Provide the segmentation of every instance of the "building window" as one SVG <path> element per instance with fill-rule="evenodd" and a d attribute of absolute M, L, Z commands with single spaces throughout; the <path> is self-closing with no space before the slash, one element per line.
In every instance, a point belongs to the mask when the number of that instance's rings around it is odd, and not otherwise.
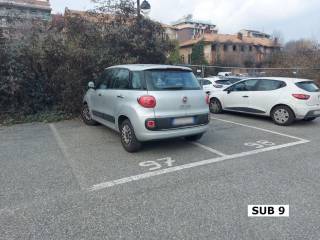
<path fill-rule="evenodd" d="M 185 56 L 183 54 L 181 57 L 181 63 L 185 63 Z"/>
<path fill-rule="evenodd" d="M 233 45 L 233 51 L 237 51 L 237 46 L 235 45 Z"/>
<path fill-rule="evenodd" d="M 213 44 L 212 47 L 212 51 L 217 51 L 217 44 Z"/>
<path fill-rule="evenodd" d="M 252 46 L 249 46 L 249 50 L 251 53 L 253 49 Z"/>
<path fill-rule="evenodd" d="M 245 47 L 243 46 L 241 46 L 241 52 L 244 52 L 245 51 Z"/>
<path fill-rule="evenodd" d="M 188 64 L 192 64 L 191 55 L 192 54 L 188 54 Z"/>

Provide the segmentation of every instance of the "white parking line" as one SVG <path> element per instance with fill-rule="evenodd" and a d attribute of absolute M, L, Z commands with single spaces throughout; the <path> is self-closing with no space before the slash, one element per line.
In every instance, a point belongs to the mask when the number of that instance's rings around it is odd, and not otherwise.
<path fill-rule="evenodd" d="M 50 129 L 51 129 L 59 147 L 64 157 L 68 162 L 74 175 L 77 180 L 79 185 L 82 190 L 85 189 L 86 189 L 85 179 L 81 173 L 81 172 L 79 169 L 79 163 L 76 162 L 69 153 L 68 154 L 67 148 L 60 135 L 57 129 L 54 124 L 49 124 Z"/>
<path fill-rule="evenodd" d="M 227 155 L 219 151 L 199 143 L 192 143 L 195 145 L 216 154 L 220 156 L 220 157 L 191 163 L 168 168 L 160 170 L 132 176 L 110 181 L 97 184 L 88 189 L 90 191 L 96 191 L 115 186 L 131 182 L 149 178 L 165 174 L 179 171 L 196 167 L 198 167 L 224 161 L 257 154 L 286 148 L 311 142 L 308 140 L 286 134 L 281 133 L 274 131 L 257 127 L 235 122 L 217 118 L 211 117 L 212 119 L 229 123 L 253 129 L 270 133 L 294 139 L 299 141 L 278 145 L 272 146 L 260 149 L 229 155 Z"/>
<path fill-rule="evenodd" d="M 179 171 L 183 170 L 211 164 L 237 158 L 253 155 L 260 153 L 276 150 L 310 142 L 311 141 L 305 140 L 301 140 L 301 141 L 290 143 L 270 147 L 236 154 L 210 159 L 182 165 L 168 168 L 161 170 L 151 172 L 119 179 L 98 184 L 95 185 L 88 189 L 90 191 L 96 191 L 123 184 L 131 182 L 149 178 L 165 174 Z"/>
<path fill-rule="evenodd" d="M 209 147 L 205 145 L 201 144 L 197 142 L 192 142 L 192 144 L 199 147 L 211 152 L 216 154 L 222 157 L 224 156 L 228 156 L 228 155 L 223 153 L 219 151 Z"/>
<path fill-rule="evenodd" d="M 270 130 L 257 127 L 244 124 L 231 121 L 218 118 L 212 117 L 211 115 L 211 119 L 220 121 L 230 123 L 237 125 L 242 126 L 249 128 L 266 132 L 271 133 L 282 136 L 294 139 L 301 141 L 308 141 L 308 140 L 301 138 L 286 134 L 285 134 Z"/>

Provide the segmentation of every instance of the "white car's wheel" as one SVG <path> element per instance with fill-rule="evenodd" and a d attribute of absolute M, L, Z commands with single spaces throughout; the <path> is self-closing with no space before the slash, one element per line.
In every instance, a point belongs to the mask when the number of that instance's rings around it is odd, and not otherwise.
<path fill-rule="evenodd" d="M 211 114 L 212 113 L 217 114 L 222 113 L 222 106 L 220 102 L 217 98 L 211 98 L 210 101 L 209 106 Z"/>
<path fill-rule="evenodd" d="M 271 116 L 273 120 L 277 125 L 286 126 L 291 125 L 295 120 L 295 116 L 293 111 L 288 107 L 284 105 L 283 105 L 275 107 L 272 111 Z"/>

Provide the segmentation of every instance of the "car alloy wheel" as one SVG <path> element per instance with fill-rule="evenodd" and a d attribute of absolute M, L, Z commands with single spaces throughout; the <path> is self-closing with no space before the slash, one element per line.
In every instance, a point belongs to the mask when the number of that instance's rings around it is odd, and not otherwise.
<path fill-rule="evenodd" d="M 97 125 L 98 123 L 94 120 L 92 118 L 89 107 L 87 104 L 84 104 L 81 111 L 81 116 L 83 121 L 86 125 L 93 126 Z"/>
<path fill-rule="evenodd" d="M 122 135 L 121 133 L 123 141 L 126 145 L 129 145 L 131 143 L 132 139 L 132 133 L 131 129 L 128 125 L 124 125 L 122 129 Z"/>
<path fill-rule="evenodd" d="M 83 118 L 85 118 L 85 120 L 90 121 L 92 120 L 90 113 L 90 111 L 88 106 L 87 104 L 83 106 L 82 113 Z"/>
<path fill-rule="evenodd" d="M 132 126 L 131 122 L 127 119 L 121 123 L 120 131 L 121 139 L 122 144 L 125 150 L 132 153 L 132 152 L 136 152 L 140 150 L 141 146 L 141 143 L 136 137 L 134 129 Z"/>

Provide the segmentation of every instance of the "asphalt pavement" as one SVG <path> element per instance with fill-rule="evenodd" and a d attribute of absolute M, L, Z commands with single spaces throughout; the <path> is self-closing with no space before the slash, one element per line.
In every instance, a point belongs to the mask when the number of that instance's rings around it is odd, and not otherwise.
<path fill-rule="evenodd" d="M 0 127 L 0 239 L 149 239 L 319 239 L 320 233 L 320 130 L 320 119 L 313 122 L 298 122 L 289 127 L 276 126 L 269 119 L 235 114 L 212 115 L 210 129 L 202 139 L 196 143 L 188 142 L 183 139 L 176 139 L 146 143 L 140 152 L 133 154 L 125 152 L 121 146 L 118 134 L 102 126 L 87 127 L 78 119 L 49 124 L 37 123 L 16 125 L 9 127 Z M 248 205 L 290 205 L 290 216 L 280 218 L 274 217 L 262 218 L 248 217 Z"/>

